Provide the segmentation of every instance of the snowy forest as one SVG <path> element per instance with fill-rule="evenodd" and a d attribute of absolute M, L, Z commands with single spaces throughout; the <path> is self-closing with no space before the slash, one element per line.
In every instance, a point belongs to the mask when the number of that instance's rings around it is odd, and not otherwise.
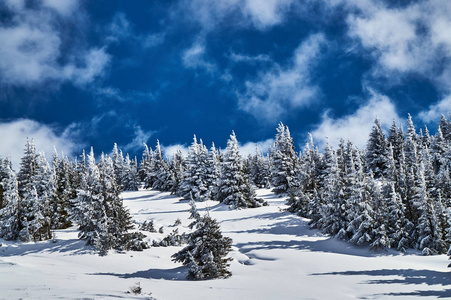
<path fill-rule="evenodd" d="M 44 153 L 36 151 L 33 140 L 27 141 L 18 173 L 14 171 L 8 157 L 0 160 L 0 237 L 6 240 L 39 241 L 52 239 L 53 230 L 66 228 L 76 225 L 79 230 L 79 236 L 104 256 L 110 249 L 125 250 L 141 250 L 149 246 L 142 242 L 142 234 L 133 230 L 134 224 L 121 198 L 122 191 L 135 191 L 141 188 L 169 192 L 191 202 L 194 233 L 188 236 L 188 247 L 173 256 L 176 261 L 193 261 L 190 240 L 204 234 L 214 234 L 222 250 L 219 256 L 223 268 L 220 272 L 224 278 L 228 276 L 226 255 L 232 240 L 221 236 L 219 225 L 209 215 L 201 216 L 195 210 L 195 202 L 213 200 L 223 203 L 233 209 L 255 208 L 268 204 L 256 196 L 255 188 L 272 188 L 275 194 L 287 197 L 290 212 L 309 219 L 310 226 L 332 236 L 377 250 L 392 248 L 402 251 L 412 248 L 421 250 L 424 255 L 447 254 L 451 241 L 451 121 L 442 116 L 435 135 L 430 135 L 428 129 L 416 130 L 409 115 L 406 132 L 394 122 L 386 137 L 376 117 L 365 149 L 359 149 L 350 141 L 341 140 L 337 148 L 333 149 L 329 143 L 320 151 L 315 145 L 311 137 L 303 149 L 297 153 L 288 127 L 280 123 L 277 129 L 274 145 L 266 155 L 258 147 L 253 155 L 241 157 L 236 135 L 233 131 L 224 150 L 216 148 L 214 144 L 209 149 L 195 135 L 186 158 L 179 149 L 171 158 L 164 157 L 158 141 L 153 150 L 146 145 L 140 161 L 125 154 L 115 144 L 110 155 L 102 153 L 96 161 L 93 149 L 73 160 L 66 156 L 60 157 L 55 149 L 50 164 Z M 190 272 L 193 279 L 207 279 L 209 276 L 196 278 L 206 273 Z"/>

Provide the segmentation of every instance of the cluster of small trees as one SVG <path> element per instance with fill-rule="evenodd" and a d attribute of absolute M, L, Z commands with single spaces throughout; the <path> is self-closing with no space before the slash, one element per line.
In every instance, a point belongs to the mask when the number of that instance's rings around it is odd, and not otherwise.
<path fill-rule="evenodd" d="M 128 156 L 124 159 L 121 152 L 114 146 L 112 157 L 102 154 L 99 162 L 96 163 L 93 150 L 87 156 L 83 153 L 80 161 L 70 161 L 66 156 L 60 159 L 55 149 L 50 166 L 43 152 L 37 154 L 33 140 L 28 140 L 25 147 L 25 152 L 20 165 L 20 169 L 16 176 L 8 158 L 0 160 L 0 237 L 9 240 L 17 239 L 25 242 L 52 239 L 52 230 L 68 228 L 74 223 L 78 225 L 80 230 L 79 237 L 87 240 L 88 244 L 95 246 L 101 254 L 105 254 L 109 249 L 128 248 L 133 244 L 133 236 L 127 232 L 131 227 L 131 219 L 128 211 L 123 205 L 120 193 L 124 190 L 137 190 L 139 185 L 136 159 L 131 161 Z"/>
<path fill-rule="evenodd" d="M 368 244 L 374 249 L 394 248 L 402 250 L 413 248 L 422 250 L 424 254 L 447 253 L 451 239 L 449 208 L 451 204 L 451 123 L 442 115 L 436 135 L 431 136 L 426 128 L 417 133 L 409 115 L 406 135 L 394 121 L 387 138 L 383 132 L 379 120 L 375 120 L 366 149 L 360 149 L 350 142 L 341 140 L 338 148 L 334 150 L 328 142 L 322 153 L 316 148 L 311 137 L 301 154 L 297 154 L 288 128 L 282 124 L 278 126 L 274 145 L 266 157 L 259 152 L 244 159 L 240 156 L 235 134 L 231 135 L 224 153 L 213 146 L 209 151 L 195 136 L 186 159 L 177 152 L 171 162 L 164 161 L 158 144 L 155 151 L 146 150 L 140 170 L 147 187 L 175 193 L 186 199 L 192 198 L 198 201 L 213 199 L 236 207 L 257 207 L 262 204 L 255 197 L 254 187 L 272 187 L 274 193 L 288 195 L 289 210 L 311 220 L 311 226 L 330 234 L 357 244 Z"/>
<path fill-rule="evenodd" d="M 170 160 L 164 157 L 159 142 L 153 150 L 146 146 L 139 167 L 136 158 L 132 160 L 114 145 L 111 157 L 102 153 L 99 163 L 95 161 L 93 150 L 88 155 L 82 154 L 80 161 L 71 161 L 66 157 L 60 158 L 54 151 L 52 163 L 48 163 L 43 153 L 37 153 L 33 141 L 27 141 L 19 172 L 14 172 L 8 159 L 0 159 L 0 238 L 36 241 L 52 238 L 52 230 L 66 228 L 75 223 L 80 227 L 80 237 L 96 247 L 103 253 L 114 248 L 128 248 L 133 237 L 127 232 L 131 227 L 130 216 L 119 195 L 123 190 L 137 190 L 139 186 L 173 193 L 185 199 L 200 201 L 210 199 L 219 201 L 234 208 L 258 207 L 267 204 L 256 197 L 255 187 L 272 187 L 275 194 L 288 195 L 289 211 L 311 219 L 311 226 L 330 234 L 357 244 L 367 243 L 373 248 L 418 248 L 425 254 L 445 253 L 449 247 L 451 239 L 450 223 L 451 191 L 451 122 L 442 115 L 436 135 L 431 136 L 426 128 L 417 133 L 409 115 L 406 135 L 395 122 L 386 137 L 377 118 L 374 123 L 366 149 L 359 149 L 349 141 L 342 141 L 334 151 L 328 142 L 322 153 L 316 148 L 311 138 L 301 153 L 297 154 L 288 128 L 280 122 L 273 146 L 265 157 L 259 149 L 254 155 L 244 158 L 240 154 L 236 135 L 232 133 L 224 151 L 213 146 L 209 149 L 195 137 L 185 158 L 179 149 Z"/>
<path fill-rule="evenodd" d="M 257 156 L 256 160 L 249 161 L 250 167 L 240 154 L 239 148 L 235 133 L 232 133 L 224 152 L 215 148 L 214 143 L 209 152 L 202 141 L 198 142 L 195 135 L 193 142 L 189 148 L 186 159 L 179 149 L 170 161 L 164 159 L 159 142 L 154 151 L 146 146 L 140 166 L 139 172 L 145 188 L 150 188 L 162 191 L 169 191 L 187 200 L 192 198 L 196 201 L 203 201 L 208 199 L 216 200 L 235 208 L 241 208 L 258 207 L 265 204 L 262 200 L 257 198 L 254 187 L 253 179 L 259 179 L 259 187 L 263 182 L 267 181 L 269 172 L 264 171 L 265 165 L 262 156 Z M 269 171 L 269 166 L 265 169 Z"/>
<path fill-rule="evenodd" d="M 366 149 L 360 149 L 351 142 L 342 140 L 335 151 L 328 142 L 322 153 L 316 148 L 311 137 L 301 154 L 296 153 L 289 129 L 281 123 L 278 128 L 274 144 L 267 157 L 257 150 L 255 155 L 244 158 L 240 156 L 235 134 L 231 135 L 224 152 L 213 147 L 209 150 L 195 136 L 186 158 L 178 151 L 170 162 L 164 159 L 158 143 L 155 152 L 146 148 L 140 167 L 141 178 L 148 188 L 171 192 L 184 198 L 199 201 L 210 199 L 217 200 L 236 208 L 261 206 L 262 202 L 255 198 L 254 187 L 272 187 L 275 194 L 288 195 L 289 211 L 311 219 L 311 226 L 330 234 L 357 244 L 368 244 L 374 249 L 395 248 L 401 250 L 412 248 L 421 249 L 424 254 L 447 253 L 451 239 L 449 208 L 451 204 L 451 122 L 442 115 L 436 135 L 431 136 L 427 128 L 417 132 L 409 115 L 406 135 L 394 121 L 387 138 L 383 132 L 379 120 L 375 120 Z"/>
<path fill-rule="evenodd" d="M 375 120 L 366 148 L 362 152 L 350 142 L 340 141 L 338 148 L 334 151 L 328 143 L 323 153 L 318 152 L 310 139 L 300 156 L 293 155 L 292 151 L 286 151 L 282 157 L 294 167 L 281 172 L 287 178 L 283 189 L 275 189 L 275 192 L 286 192 L 289 196 L 290 211 L 311 219 L 311 226 L 318 228 L 327 233 L 357 244 L 368 244 L 374 249 L 396 248 L 402 250 L 413 248 L 422 250 L 425 255 L 444 253 L 448 250 L 451 239 L 450 223 L 451 189 L 450 173 L 451 169 L 451 122 L 442 116 L 436 135 L 431 136 L 426 128 L 417 133 L 409 115 L 406 135 L 394 122 L 387 137 L 384 135 L 379 120 Z M 273 165 L 281 165 L 273 161 Z"/>

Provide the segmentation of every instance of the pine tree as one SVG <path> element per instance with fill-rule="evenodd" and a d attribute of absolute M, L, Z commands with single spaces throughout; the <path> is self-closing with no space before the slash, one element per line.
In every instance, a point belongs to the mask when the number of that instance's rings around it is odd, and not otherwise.
<path fill-rule="evenodd" d="M 218 181 L 220 177 L 221 171 L 219 156 L 219 152 L 213 142 L 212 146 L 208 152 L 205 160 L 204 161 L 205 177 L 206 185 L 208 189 L 209 198 L 214 199 L 218 192 Z"/>
<path fill-rule="evenodd" d="M 346 206 L 347 210 L 346 219 L 347 227 L 342 228 L 337 235 L 339 238 L 348 239 L 353 243 L 360 244 L 369 241 L 369 233 L 370 225 L 373 220 L 373 213 L 371 205 L 371 193 L 369 188 L 372 177 L 366 176 L 361 167 L 357 168 L 355 166 L 351 156 L 351 160 L 347 162 L 350 167 L 349 173 L 346 177 L 344 189 L 344 194 L 348 197 Z M 355 159 L 357 163 L 361 162 L 358 156 Z M 349 185 L 350 181 L 355 181 L 355 185 Z"/>
<path fill-rule="evenodd" d="M 115 178 L 113 162 L 111 158 L 102 154 L 98 167 L 100 178 L 100 193 L 103 207 L 102 211 L 104 215 L 100 219 L 97 239 L 94 244 L 101 254 L 105 254 L 110 249 L 122 249 L 127 242 L 127 231 L 132 228 L 131 219 L 129 212 L 123 205 L 123 201 L 120 197 L 120 189 Z"/>
<path fill-rule="evenodd" d="M 154 151 L 152 161 L 153 161 L 151 173 L 147 175 L 151 177 L 150 182 L 152 182 L 152 188 L 156 190 L 163 191 L 170 191 L 172 187 L 170 184 L 171 182 L 172 172 L 170 168 L 170 164 L 164 159 L 159 141 L 157 139 L 157 144 Z"/>
<path fill-rule="evenodd" d="M 127 153 L 125 158 L 123 171 L 122 178 L 122 189 L 125 191 L 137 191 L 139 187 L 138 173 L 137 166 L 136 157 L 134 160 L 130 160 L 129 154 Z"/>
<path fill-rule="evenodd" d="M 147 177 L 150 172 L 151 172 L 152 156 L 152 150 L 146 145 L 148 144 L 143 143 L 144 147 L 142 158 L 140 163 L 139 168 L 138 174 L 140 179 L 144 184 L 144 188 L 150 188 L 151 184 L 147 182 Z"/>
<path fill-rule="evenodd" d="M 195 224 L 196 230 L 188 236 L 188 246 L 187 246 L 172 256 L 174 262 L 179 262 L 188 267 L 188 273 L 187 278 L 194 280 L 205 280 L 219 278 L 226 278 L 232 275 L 228 269 L 229 263 L 232 259 L 226 257 L 231 250 L 232 240 L 222 235 L 218 222 L 207 214 L 199 218 Z"/>
<path fill-rule="evenodd" d="M 404 143 L 404 134 L 402 130 L 402 128 L 398 128 L 396 123 L 397 122 L 393 121 L 393 124 L 390 129 L 388 139 L 388 143 L 392 146 L 393 150 L 393 157 L 396 162 L 399 162 L 400 156 L 401 158 L 401 153 L 403 149 Z"/>
<path fill-rule="evenodd" d="M 406 229 L 412 227 L 411 223 L 406 219 L 405 214 L 405 209 L 402 203 L 401 198 L 398 192 L 396 192 L 395 185 L 393 182 L 384 186 L 383 191 L 383 196 L 386 200 L 385 201 L 385 207 L 383 212 L 386 216 L 386 226 L 390 241 L 390 246 L 391 248 L 395 247 L 399 250 L 405 250 L 408 244 L 404 244 L 408 241 L 408 233 Z"/>
<path fill-rule="evenodd" d="M 75 198 L 74 194 L 75 190 L 72 185 L 71 178 L 73 176 L 72 172 L 72 166 L 66 157 L 65 159 L 59 159 L 56 149 L 54 149 L 52 164 L 52 173 L 54 188 L 52 200 L 50 205 L 52 225 L 52 229 L 64 229 L 69 227 L 72 225 L 69 214 L 71 199 Z"/>
<path fill-rule="evenodd" d="M 24 155 L 21 160 L 19 173 L 17 177 L 19 186 L 19 194 L 22 199 L 26 195 L 24 194 L 29 193 L 30 187 L 33 183 L 33 177 L 36 176 L 37 168 L 37 157 L 35 145 L 33 140 L 27 139 L 26 145 L 24 151 Z"/>
<path fill-rule="evenodd" d="M 94 245 L 99 236 L 99 224 L 106 222 L 103 201 L 101 193 L 101 186 L 99 169 L 96 164 L 93 149 L 92 147 L 90 153 L 87 157 L 86 167 L 84 169 L 84 174 L 82 174 L 80 187 L 77 191 L 77 197 L 74 201 L 74 216 L 79 226 L 79 238 L 86 240 L 88 245 Z"/>
<path fill-rule="evenodd" d="M 325 165 L 322 176 L 321 188 L 319 190 L 319 200 L 315 209 L 318 210 L 312 214 L 312 225 L 320 229 L 329 234 L 334 235 L 338 233 L 341 228 L 345 227 L 344 220 L 344 216 L 342 212 L 343 197 L 342 182 L 340 175 L 337 158 L 328 141 L 327 142 L 324 155 L 324 165 Z"/>
<path fill-rule="evenodd" d="M 51 170 L 43 153 L 37 155 L 33 141 L 27 140 L 24 156 L 22 157 L 20 170 L 18 174 L 18 189 L 21 202 L 21 210 L 20 215 L 22 219 L 20 222 L 22 228 L 19 234 L 19 239 L 23 241 L 39 241 L 51 238 L 51 234 L 50 203 L 53 196 L 54 198 L 54 182 L 52 178 Z"/>
<path fill-rule="evenodd" d="M 219 180 L 217 199 L 225 204 L 233 206 L 235 208 L 250 208 L 262 206 L 263 201 L 256 198 L 256 194 L 248 175 L 245 171 L 244 165 L 241 156 L 239 152 L 239 148 L 235 133 L 233 131 L 228 141 L 221 169 L 221 176 Z"/>
<path fill-rule="evenodd" d="M 127 209 L 123 206 L 123 202 L 120 196 L 120 188 L 117 186 L 112 159 L 102 153 L 99 164 L 96 165 L 93 148 L 87 157 L 87 164 L 82 181 L 81 188 L 77 191 L 78 197 L 76 200 L 75 217 L 80 228 L 79 239 L 86 239 L 88 245 L 92 245 L 98 250 L 101 255 L 105 255 L 111 249 L 124 249 L 129 240 L 128 230 L 132 228 L 130 215 Z"/>
<path fill-rule="evenodd" d="M 418 233 L 417 247 L 419 250 L 423 250 L 423 254 L 427 255 L 444 252 L 446 247 L 445 243 L 442 239 L 442 233 L 439 226 L 439 220 L 437 219 L 435 207 L 429 191 L 428 190 L 425 175 L 425 169 L 423 164 L 421 162 L 419 170 L 419 175 L 417 187 L 417 192 L 415 196 L 415 200 L 419 208 L 420 214 L 417 227 Z"/>
<path fill-rule="evenodd" d="M 21 201 L 19 195 L 17 178 L 15 173 L 12 169 L 9 159 L 2 160 L 1 169 L 3 174 L 3 178 L 1 184 L 3 192 L 3 207 L 0 211 L 0 237 L 6 240 L 15 240 L 19 237 L 21 229 L 23 229 L 21 211 Z"/>
<path fill-rule="evenodd" d="M 313 138 L 311 134 L 309 134 L 309 140 L 306 144 L 304 148 L 302 156 L 300 160 L 300 165 L 299 172 L 300 182 L 302 193 L 299 197 L 299 199 L 303 199 L 308 200 L 306 208 L 301 202 L 299 205 L 299 213 L 303 216 L 309 218 L 314 214 L 313 210 L 318 210 L 315 203 L 319 199 L 316 196 L 320 186 L 320 170 L 322 166 L 322 157 L 318 150 L 315 146 L 313 142 Z M 294 191 L 298 190 L 295 186 Z"/>
<path fill-rule="evenodd" d="M 442 133 L 445 140 L 450 141 L 451 139 L 451 125 L 450 123 L 442 113 L 441 118 L 439 123 L 439 127 Z"/>
<path fill-rule="evenodd" d="M 211 197 L 208 187 L 206 176 L 206 172 L 207 172 L 205 168 L 208 151 L 201 141 L 198 144 L 196 136 L 194 136 L 193 142 L 188 150 L 188 156 L 186 160 L 186 168 L 183 174 L 183 179 L 182 183 L 180 187 L 180 196 L 187 200 L 193 198 L 197 201 L 204 201 Z"/>
<path fill-rule="evenodd" d="M 269 161 L 267 157 L 264 157 L 261 148 L 257 145 L 256 150 L 254 155 L 250 157 L 249 161 L 250 165 L 250 174 L 252 181 L 258 188 L 262 188 L 269 187 L 270 185 L 271 174 Z"/>
<path fill-rule="evenodd" d="M 178 148 L 172 159 L 171 164 L 171 172 L 172 170 L 170 181 L 171 190 L 171 194 L 178 194 L 179 191 L 181 187 L 182 181 L 183 183 L 184 173 L 186 168 L 186 164 L 185 159 L 182 153 L 180 148 Z"/>
<path fill-rule="evenodd" d="M 123 181 L 125 180 L 124 178 L 126 175 L 125 162 L 123 156 L 122 150 L 118 150 L 117 144 L 115 142 L 114 144 L 111 156 L 113 163 L 114 172 L 117 186 L 121 189 L 121 191 L 125 190 Z"/>
<path fill-rule="evenodd" d="M 369 198 L 365 190 L 367 183 L 367 177 L 363 171 L 362 159 L 357 149 L 355 149 L 352 143 L 348 142 L 345 150 L 344 151 L 344 169 L 342 177 L 343 187 L 344 213 L 345 223 L 345 227 L 342 227 L 337 235 L 340 239 L 351 239 L 358 232 L 362 222 L 368 219 L 368 215 L 372 215 L 372 214 L 369 208 Z"/>
<path fill-rule="evenodd" d="M 387 142 L 384 135 L 378 118 L 376 118 L 371 132 L 369 138 L 366 151 L 366 164 L 369 170 L 373 171 L 374 178 L 378 178 L 382 177 L 385 172 L 387 168 L 388 153 L 388 149 Z"/>
<path fill-rule="evenodd" d="M 297 154 L 294 149 L 293 141 L 289 129 L 281 123 L 279 124 L 274 145 L 270 152 L 272 162 L 271 179 L 271 183 L 274 188 L 273 191 L 276 194 L 282 194 L 287 192 L 289 188 L 289 182 L 296 176 L 296 172 L 299 166 L 299 159 Z"/>

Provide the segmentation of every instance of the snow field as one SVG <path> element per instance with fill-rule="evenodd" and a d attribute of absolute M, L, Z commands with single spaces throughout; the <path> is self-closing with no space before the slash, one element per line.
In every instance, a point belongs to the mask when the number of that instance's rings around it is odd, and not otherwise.
<path fill-rule="evenodd" d="M 325 236 L 318 231 L 308 229 L 308 220 L 284 211 L 286 199 L 275 197 L 268 189 L 257 190 L 258 196 L 268 201 L 269 206 L 251 209 L 231 210 L 227 206 L 211 201 L 197 203 L 199 213 L 207 211 L 220 222 L 223 235 L 233 238 L 233 250 L 230 254 L 234 259 L 231 263 L 232 278 L 207 281 L 185 281 L 186 268 L 171 261 L 171 256 L 182 247 L 153 247 L 142 252 L 119 253 L 112 251 L 105 257 L 99 256 L 76 237 L 78 233 L 75 228 L 56 231 L 57 242 L 49 241 L 23 244 L 3 241 L 0 250 L 0 299 L 110 299 L 114 298 L 133 299 L 214 299 L 344 299 L 437 298 L 451 297 L 451 277 L 447 268 L 447 256 L 421 256 L 418 251 L 410 250 L 405 254 L 395 251 L 373 252 L 364 247 L 357 247 L 349 243 Z M 137 222 L 153 220 L 156 229 L 164 226 L 164 234 L 145 232 L 148 240 L 161 239 L 177 227 L 180 233 L 189 231 L 189 203 L 169 194 L 154 191 L 123 192 L 124 202 Z M 137 295 L 126 292 L 139 281 L 143 294 Z M 178 217 L 183 224 L 176 227 L 172 226 Z"/>

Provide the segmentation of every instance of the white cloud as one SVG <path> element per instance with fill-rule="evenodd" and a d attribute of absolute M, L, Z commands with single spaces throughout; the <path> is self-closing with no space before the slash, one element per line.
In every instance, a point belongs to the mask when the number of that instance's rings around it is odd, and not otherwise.
<path fill-rule="evenodd" d="M 205 43 L 201 40 L 197 40 L 192 46 L 185 50 L 182 54 L 182 60 L 183 64 L 186 68 L 197 69 L 203 69 L 208 72 L 211 73 L 216 70 L 216 66 L 212 63 L 207 60 L 206 55 Z"/>
<path fill-rule="evenodd" d="M 92 49 L 84 54 L 83 58 L 84 60 L 81 66 L 72 65 L 68 65 L 64 67 L 62 74 L 64 74 L 66 79 L 74 82 L 75 84 L 82 85 L 88 84 L 97 78 L 103 75 L 105 71 L 105 67 L 109 64 L 111 57 L 106 52 L 104 47 L 100 49 Z"/>
<path fill-rule="evenodd" d="M 113 18 L 112 22 L 108 25 L 108 30 L 110 34 L 111 35 L 107 37 L 112 41 L 118 41 L 122 39 L 130 37 L 133 33 L 132 32 L 132 26 L 130 22 L 124 13 L 116 13 Z"/>
<path fill-rule="evenodd" d="M 268 153 L 270 148 L 272 147 L 274 143 L 274 139 L 268 139 L 263 141 L 257 142 L 248 142 L 242 145 L 241 144 L 239 145 L 240 149 L 240 152 L 243 157 L 247 157 L 249 155 L 255 155 L 258 147 L 263 153 Z"/>
<path fill-rule="evenodd" d="M 269 55 L 261 54 L 254 56 L 247 55 L 243 54 L 231 53 L 232 54 L 228 57 L 234 62 L 243 62 L 247 63 L 264 62 L 270 62 L 272 61 L 270 56 Z"/>
<path fill-rule="evenodd" d="M 289 9 L 292 2 L 292 0 L 246 0 L 245 3 L 245 7 L 244 14 L 248 15 L 253 24 L 256 28 L 263 29 L 283 22 L 285 14 Z"/>
<path fill-rule="evenodd" d="M 357 146 L 361 148 L 365 147 L 370 133 L 376 117 L 380 119 L 381 125 L 385 131 L 393 124 L 393 120 L 399 122 L 400 119 L 393 104 L 388 97 L 370 91 L 371 97 L 367 103 L 352 114 L 336 119 L 331 118 L 327 112 L 323 116 L 321 122 L 312 133 L 313 138 L 318 145 L 320 149 L 324 148 L 327 137 L 331 145 L 336 147 L 339 143 L 339 139 L 350 140 Z"/>
<path fill-rule="evenodd" d="M 70 81 L 76 84 L 83 85 L 92 81 L 103 74 L 105 67 L 109 64 L 110 57 L 103 48 L 93 48 L 89 49 L 77 42 L 77 38 L 69 39 L 62 35 L 66 34 L 59 23 L 55 21 L 55 13 L 65 20 L 65 26 L 79 26 L 75 20 L 71 20 L 73 14 L 82 14 L 79 10 L 78 1 L 62 1 L 48 0 L 37 4 L 33 9 L 25 8 L 22 2 L 16 2 L 13 6 L 9 0 L 9 11 L 13 16 L 11 24 L 5 25 L 0 25 L 0 58 L 0 83 L 17 86 L 31 86 L 45 83 L 49 81 L 56 82 Z M 71 48 L 71 53 L 63 53 L 62 48 Z M 65 40 L 75 43 L 67 47 Z"/>
<path fill-rule="evenodd" d="M 51 8 L 55 10 L 60 14 L 66 16 L 68 16 L 75 12 L 78 6 L 78 1 L 76 0 L 42 0 L 42 4 L 43 6 Z"/>
<path fill-rule="evenodd" d="M 147 144 L 151 136 L 155 135 L 155 131 L 144 131 L 141 127 L 141 126 L 134 124 L 136 125 L 133 125 L 134 132 L 134 136 L 131 142 L 126 145 L 120 148 L 124 148 L 124 152 L 128 152 L 133 151 L 140 149 L 143 149 L 143 144 L 145 143 Z"/>
<path fill-rule="evenodd" d="M 2 141 L 0 144 L 0 156 L 4 158 L 6 157 L 10 157 L 14 168 L 18 171 L 23 152 L 27 138 L 34 140 L 38 152 L 44 151 L 48 159 L 50 159 L 53 152 L 53 147 L 55 146 L 59 153 L 63 153 L 68 156 L 71 157 L 78 148 L 76 142 L 63 134 L 58 134 L 55 129 L 51 126 L 27 119 L 21 119 L 17 120 L 5 122 L 0 122 L 0 136 L 2 137 Z"/>
<path fill-rule="evenodd" d="M 180 2 L 179 10 L 183 10 L 185 15 L 189 16 L 190 20 L 199 23 L 202 27 L 202 31 L 210 31 L 214 29 L 219 25 L 230 26 L 242 26 L 247 27 L 251 26 L 260 30 L 264 30 L 272 26 L 282 23 L 285 19 L 285 14 L 290 11 L 291 5 L 296 1 L 290 0 L 221 0 L 217 1 L 201 0 L 186 0 Z M 230 18 L 235 21 L 230 22 Z"/>
<path fill-rule="evenodd" d="M 256 79 L 245 82 L 245 92 L 238 93 L 239 103 L 239 108 L 253 115 L 258 119 L 271 122 L 277 121 L 280 117 L 294 109 L 299 109 L 305 107 L 318 98 L 320 93 L 319 88 L 311 83 L 310 72 L 320 57 L 320 51 L 328 43 L 322 34 L 316 34 L 311 36 L 302 43 L 296 49 L 289 65 L 284 67 L 276 65 L 271 69 L 258 75 Z"/>
<path fill-rule="evenodd" d="M 129 138 L 129 142 L 117 145 L 125 152 L 134 152 L 143 149 L 143 143 L 148 144 L 149 140 L 157 131 L 151 130 L 145 130 L 138 124 L 134 121 L 130 119 L 128 115 L 125 115 L 112 111 L 107 112 L 93 117 L 91 119 L 86 121 L 74 122 L 68 126 L 63 132 L 63 136 L 75 140 L 83 140 L 96 138 L 100 135 L 103 135 L 104 139 L 110 139 L 112 145 L 117 142 L 116 135 L 128 134 Z M 87 146 L 89 146 L 84 144 L 79 146 L 81 148 Z"/>
<path fill-rule="evenodd" d="M 106 38 L 107 42 L 112 43 L 118 43 L 122 41 L 133 42 L 137 42 L 143 49 L 155 47 L 163 43 L 165 39 L 166 33 L 153 33 L 144 35 L 142 34 L 136 34 L 134 30 L 133 25 L 124 13 L 120 12 L 115 14 L 111 23 L 107 26 L 107 30 L 109 34 Z"/>
<path fill-rule="evenodd" d="M 152 48 L 160 45 L 165 41 L 166 33 L 154 33 L 150 34 L 143 36 L 140 37 L 141 43 L 144 48 Z"/>
<path fill-rule="evenodd" d="M 449 95 L 437 103 L 432 105 L 426 110 L 419 113 L 419 117 L 425 122 L 429 123 L 430 122 L 435 122 L 435 123 L 439 122 L 440 118 L 442 114 L 446 116 L 448 116 L 451 112 L 451 95 Z"/>
<path fill-rule="evenodd" d="M 404 75 L 413 74 L 419 75 L 431 80 L 439 87 L 448 91 L 451 83 L 451 61 L 451 34 L 449 30 L 451 23 L 451 2 L 446 0 L 413 1 L 404 6 L 391 8 L 386 6 L 383 1 L 367 1 L 361 3 L 354 1 L 346 4 L 350 11 L 347 21 L 349 25 L 349 35 L 361 44 L 362 48 L 368 51 L 376 61 L 373 71 L 375 76 L 381 76 L 393 78 L 398 77 L 402 79 Z"/>
<path fill-rule="evenodd" d="M 10 9 L 19 10 L 24 8 L 25 4 L 25 0 L 6 0 L 5 3 Z"/>
<path fill-rule="evenodd" d="M 176 152 L 180 149 L 182 153 L 185 157 L 188 155 L 188 148 L 186 145 L 178 144 L 173 144 L 175 145 L 171 145 L 165 146 L 166 145 L 161 145 L 162 150 L 165 157 L 171 159 Z"/>

